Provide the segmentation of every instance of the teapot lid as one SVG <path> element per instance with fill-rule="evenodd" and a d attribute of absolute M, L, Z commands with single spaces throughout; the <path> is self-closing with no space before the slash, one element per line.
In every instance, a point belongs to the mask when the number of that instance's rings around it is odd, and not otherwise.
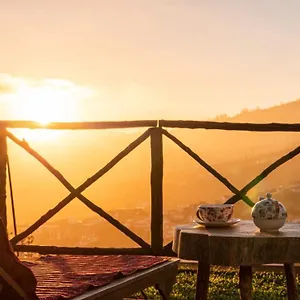
<path fill-rule="evenodd" d="M 262 196 L 259 197 L 260 202 L 262 200 L 276 200 L 272 198 L 272 194 L 268 192 L 267 194 L 266 192 L 266 198 Z"/>

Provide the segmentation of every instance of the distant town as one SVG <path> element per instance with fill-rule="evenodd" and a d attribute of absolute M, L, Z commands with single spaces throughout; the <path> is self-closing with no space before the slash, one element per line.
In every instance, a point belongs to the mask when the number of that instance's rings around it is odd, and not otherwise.
<path fill-rule="evenodd" d="M 137 245 L 122 233 L 115 228 L 104 219 L 99 216 L 82 220 L 78 220 L 72 217 L 63 219 L 53 222 L 50 221 L 42 226 L 31 236 L 30 243 L 42 245 L 69 246 L 90 247 L 113 247 L 117 248 L 124 247 L 137 247 Z M 133 231 L 143 239 L 150 243 L 150 218 L 149 207 L 144 208 L 115 210 L 110 212 L 112 216 Z M 180 205 L 173 209 L 165 211 L 164 216 L 164 245 L 173 240 L 173 232 L 176 225 L 192 222 L 196 218 L 195 213 L 199 204 L 192 204 L 188 205 Z M 285 189 L 273 190 L 273 195 L 277 199 L 285 197 L 289 197 L 289 201 L 285 201 L 286 206 L 288 213 L 288 221 L 296 222 L 300 222 L 300 214 L 298 210 L 292 208 L 293 203 L 300 199 L 300 183 Z M 240 200 L 235 206 L 234 216 L 245 219 L 251 219 L 251 209 Z"/>

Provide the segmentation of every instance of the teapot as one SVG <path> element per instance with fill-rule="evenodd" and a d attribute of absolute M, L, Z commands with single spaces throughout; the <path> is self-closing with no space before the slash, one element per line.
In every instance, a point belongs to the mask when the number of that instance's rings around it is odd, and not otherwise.
<path fill-rule="evenodd" d="M 268 232 L 277 231 L 283 226 L 285 222 L 287 217 L 287 213 L 285 207 L 278 201 L 272 198 L 272 194 L 267 192 L 266 197 L 259 197 L 259 201 L 253 206 L 251 214 L 253 219 L 254 224 L 262 231 Z"/>

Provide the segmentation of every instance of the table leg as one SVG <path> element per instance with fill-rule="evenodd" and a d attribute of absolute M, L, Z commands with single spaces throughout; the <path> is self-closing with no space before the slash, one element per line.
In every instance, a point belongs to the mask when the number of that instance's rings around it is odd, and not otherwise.
<path fill-rule="evenodd" d="M 208 290 L 209 281 L 210 269 L 210 265 L 199 261 L 198 263 L 197 278 L 196 287 L 196 291 L 195 300 L 207 300 Z"/>
<path fill-rule="evenodd" d="M 165 278 L 167 279 L 165 281 L 160 283 L 154 286 L 156 287 L 156 288 L 159 292 L 163 300 L 167 300 L 170 299 L 170 295 L 172 291 L 174 283 L 176 282 L 176 277 L 177 273 L 173 275 L 169 278 Z M 145 299 L 147 299 L 146 296 Z"/>
<path fill-rule="evenodd" d="M 239 275 L 239 283 L 240 295 L 242 300 L 252 300 L 252 267 L 250 266 L 240 266 Z"/>
<path fill-rule="evenodd" d="M 284 264 L 285 274 L 286 274 L 287 290 L 288 300 L 299 300 L 299 298 L 297 290 L 296 275 L 295 268 L 294 264 Z"/>

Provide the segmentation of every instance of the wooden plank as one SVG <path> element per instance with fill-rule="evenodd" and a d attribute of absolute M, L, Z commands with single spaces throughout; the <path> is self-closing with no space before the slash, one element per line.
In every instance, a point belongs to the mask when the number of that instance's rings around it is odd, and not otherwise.
<path fill-rule="evenodd" d="M 172 260 L 162 263 L 145 270 L 134 273 L 121 279 L 116 280 L 110 284 L 103 287 L 97 288 L 87 292 L 80 296 L 74 297 L 73 300 L 98 300 L 102 299 L 109 300 L 117 300 L 122 299 L 131 295 L 146 288 L 151 286 L 163 284 L 167 281 L 171 280 L 173 282 L 177 274 L 179 259 L 172 259 Z M 169 300 L 169 296 L 165 294 L 163 299 Z"/>
<path fill-rule="evenodd" d="M 152 255 L 151 249 L 135 248 L 109 248 L 87 247 L 63 247 L 55 246 L 33 245 L 13 245 L 14 251 L 19 252 L 32 252 L 42 254 L 49 254 L 82 255 L 120 255 L 124 254 L 141 255 Z"/>
<path fill-rule="evenodd" d="M 151 131 L 151 195 L 151 245 L 154 255 L 160 255 L 163 250 L 163 155 L 162 132 L 162 128 L 152 128 Z"/>
<path fill-rule="evenodd" d="M 144 120 L 122 121 L 87 122 L 54 122 L 44 125 L 38 122 L 22 120 L 13 121 L 7 120 L 2 120 L 0 123 L 0 127 L 13 128 L 47 129 L 62 130 L 76 130 L 99 129 L 129 128 L 146 127 L 156 127 L 158 123 L 160 127 L 178 128 L 201 129 L 229 130 L 246 131 L 255 131 L 268 132 L 272 131 L 285 132 L 300 132 L 300 123 L 241 123 L 225 122 L 203 121 L 177 120 Z"/>
<path fill-rule="evenodd" d="M 300 132 L 300 123 L 296 123 L 292 124 L 288 123 L 239 123 L 225 122 L 203 121 L 176 120 L 160 120 L 158 124 L 162 127 L 180 128 L 199 129 L 205 129 L 226 130 L 249 131 L 272 132 L 270 131 L 295 132 Z"/>
<path fill-rule="evenodd" d="M 297 288 L 296 275 L 295 268 L 294 264 L 284 264 L 284 266 L 286 277 L 287 290 L 288 300 L 298 300 L 299 298 Z"/>
<path fill-rule="evenodd" d="M 111 161 L 83 183 L 66 197 L 53 208 L 46 213 L 42 216 L 33 224 L 25 230 L 17 235 L 10 240 L 13 245 L 17 243 L 31 234 L 43 224 L 51 218 L 69 203 L 75 198 L 77 197 L 86 189 L 105 174 L 111 169 L 123 158 L 127 155 L 148 138 L 150 133 L 149 128 L 139 137 L 130 144 L 115 157 Z"/>
<path fill-rule="evenodd" d="M 0 216 L 2 219 L 6 227 L 7 225 L 7 218 L 6 199 L 6 176 L 7 156 L 7 149 L 6 132 L 5 128 L 0 127 Z"/>
<path fill-rule="evenodd" d="M 33 121 L 19 120 L 14 121 L 8 120 L 2 120 L 0 123 L 0 127 L 13 128 L 19 128 L 40 129 L 63 130 L 80 130 L 103 129 L 108 129 L 127 128 L 150 127 L 156 127 L 158 120 L 145 120 L 123 121 L 114 121 L 92 122 L 52 122 L 48 124 L 42 124 L 38 122 Z"/>

